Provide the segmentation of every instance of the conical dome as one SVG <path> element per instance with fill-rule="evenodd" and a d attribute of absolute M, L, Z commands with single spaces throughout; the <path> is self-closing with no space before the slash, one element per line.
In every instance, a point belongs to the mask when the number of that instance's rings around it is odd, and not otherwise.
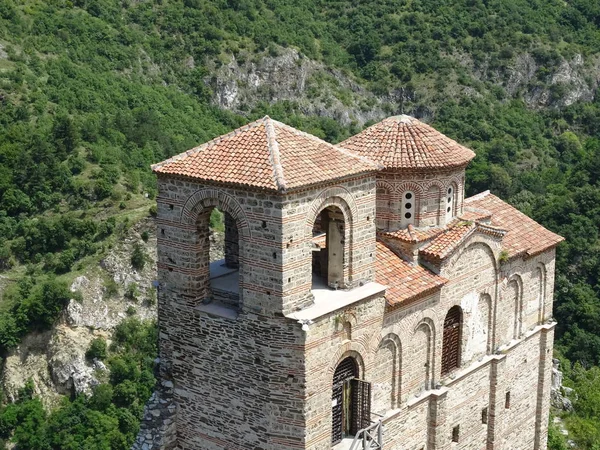
<path fill-rule="evenodd" d="M 360 133 L 340 143 L 339 146 L 369 158 L 381 164 L 386 169 L 399 169 L 411 171 L 433 169 L 447 169 L 465 166 L 475 157 L 475 153 L 439 132 L 430 126 L 412 117 L 404 115 L 387 118 Z"/>

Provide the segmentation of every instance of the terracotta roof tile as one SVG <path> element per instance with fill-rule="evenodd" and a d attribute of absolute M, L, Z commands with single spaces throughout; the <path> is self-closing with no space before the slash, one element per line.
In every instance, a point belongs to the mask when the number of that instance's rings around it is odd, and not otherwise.
<path fill-rule="evenodd" d="M 425 295 L 442 287 L 447 281 L 445 278 L 441 277 L 418 265 L 413 265 L 403 260 L 381 242 L 377 241 L 377 247 L 376 270 L 376 282 L 389 286 L 386 292 L 386 300 L 389 305 L 396 305 L 408 299 L 418 296 Z"/>
<path fill-rule="evenodd" d="M 449 168 L 463 166 L 475 157 L 475 153 L 439 132 L 430 126 L 410 116 L 402 115 L 388 118 L 366 129 L 360 133 L 340 143 L 340 146 L 367 157 L 381 164 L 387 169 L 401 169 L 412 170 Z"/>
<path fill-rule="evenodd" d="M 380 167 L 370 160 L 276 121 L 267 116 L 234 131 L 158 164 L 152 166 L 153 172 L 185 176 L 201 180 L 250 186 L 258 188 L 283 192 L 288 190 L 354 175 L 375 171 Z"/>
<path fill-rule="evenodd" d="M 407 228 L 394 231 L 387 231 L 379 232 L 379 234 L 385 237 L 396 239 L 408 243 L 420 243 L 434 238 L 446 230 L 446 228 L 440 227 L 416 228 L 410 225 Z"/>
<path fill-rule="evenodd" d="M 564 238 L 548 230 L 518 210 L 487 191 L 464 200 L 465 204 L 470 207 L 488 210 L 492 213 L 491 224 L 508 230 L 503 239 L 503 248 L 508 252 L 508 256 L 511 257 L 523 254 L 531 256 L 546 250 L 560 243 Z"/>

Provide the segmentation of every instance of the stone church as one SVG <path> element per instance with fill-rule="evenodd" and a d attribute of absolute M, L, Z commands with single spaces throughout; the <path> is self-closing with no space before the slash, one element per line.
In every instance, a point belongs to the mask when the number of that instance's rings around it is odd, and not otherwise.
<path fill-rule="evenodd" d="M 394 450 L 471 449 L 546 449 L 554 326 L 552 307 L 556 246 L 562 239 L 487 191 L 465 199 L 465 169 L 475 153 L 409 115 L 387 118 L 336 146 L 266 117 L 154 166 L 159 186 L 158 204 L 159 340 L 162 384 L 169 387 L 170 435 L 153 448 L 189 450 L 377 449 Z M 223 259 L 211 258 L 211 216 L 216 208 L 224 217 Z"/>

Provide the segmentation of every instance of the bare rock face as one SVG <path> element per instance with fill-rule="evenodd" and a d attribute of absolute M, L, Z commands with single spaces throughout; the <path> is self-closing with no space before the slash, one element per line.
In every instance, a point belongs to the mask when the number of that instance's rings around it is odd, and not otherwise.
<path fill-rule="evenodd" d="M 553 407 L 557 409 L 571 412 L 574 411 L 572 401 L 568 398 L 576 394 L 573 390 L 567 387 L 562 386 L 563 375 L 559 368 L 559 360 L 553 358 L 553 363 L 551 385 L 551 403 Z"/>
<path fill-rule="evenodd" d="M 380 98 L 364 88 L 350 76 L 339 70 L 326 68 L 323 64 L 309 59 L 300 54 L 295 49 L 277 47 L 276 54 L 265 54 L 232 56 L 229 62 L 219 67 L 213 65 L 209 70 L 212 75 L 204 81 L 214 90 L 214 102 L 223 108 L 240 113 L 254 106 L 260 101 L 275 102 L 288 100 L 299 104 L 301 111 L 307 114 L 329 117 L 347 125 L 354 121 L 361 125 L 370 120 L 377 120 L 390 115 L 390 111 L 401 112 L 398 108 L 403 98 L 411 95 L 401 91 Z"/>
<path fill-rule="evenodd" d="M 46 405 L 51 406 L 60 399 L 60 395 L 89 394 L 98 381 L 96 377 L 97 370 L 107 370 L 102 363 L 87 361 L 84 355 L 93 339 L 100 336 L 109 341 L 113 328 L 132 313 L 143 320 L 156 318 L 155 294 L 152 282 L 156 277 L 156 246 L 155 229 L 152 219 L 147 219 L 136 224 L 128 233 L 108 254 L 99 267 L 90 268 L 85 274 L 75 278 L 70 287 L 71 291 L 79 293 L 78 299 L 72 299 L 67 306 L 61 320 L 49 331 L 42 333 L 32 333 L 25 337 L 19 346 L 6 358 L 2 375 L 2 385 L 9 401 L 16 401 L 19 391 L 29 379 L 33 380 L 38 394 Z M 135 244 L 141 245 L 148 259 L 142 270 L 135 270 L 131 264 L 131 255 Z M 148 239 L 145 243 L 140 236 L 144 231 L 148 233 Z"/>

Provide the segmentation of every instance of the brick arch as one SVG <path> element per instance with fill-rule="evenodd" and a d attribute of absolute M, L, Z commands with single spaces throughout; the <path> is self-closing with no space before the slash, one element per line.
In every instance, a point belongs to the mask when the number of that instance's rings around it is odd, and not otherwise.
<path fill-rule="evenodd" d="M 388 333 L 380 339 L 378 344 L 374 350 L 373 359 L 376 363 L 378 352 L 387 345 L 391 344 L 394 351 L 393 355 L 394 359 L 392 366 L 388 369 L 392 369 L 391 380 L 391 409 L 398 407 L 400 403 L 402 388 L 402 365 L 403 361 L 402 354 L 402 348 L 401 341 L 398 335 L 394 333 Z"/>
<path fill-rule="evenodd" d="M 328 378 L 331 380 L 337 367 L 342 361 L 348 357 L 354 358 L 359 368 L 359 378 L 365 379 L 365 373 L 366 365 L 361 353 L 366 353 L 363 347 L 353 342 L 346 342 L 340 346 L 331 360 L 333 362 L 328 369 Z"/>
<path fill-rule="evenodd" d="M 186 225 L 195 225 L 199 215 L 205 208 L 216 207 L 220 210 L 229 214 L 236 222 L 240 235 L 247 239 L 251 237 L 250 227 L 246 216 L 242 208 L 234 197 L 221 190 L 212 188 L 205 188 L 194 192 L 186 201 L 182 210 L 180 222 Z"/>
<path fill-rule="evenodd" d="M 344 237 L 344 282 L 346 285 L 350 284 L 353 273 L 353 234 L 355 227 L 355 221 L 358 216 L 358 209 L 353 197 L 345 188 L 337 186 L 322 191 L 314 200 L 306 217 L 305 228 L 305 242 L 310 245 L 313 227 L 318 215 L 325 209 L 331 206 L 339 208 L 343 215 L 345 224 Z"/>
<path fill-rule="evenodd" d="M 490 354 L 492 349 L 493 319 L 493 304 L 492 295 L 487 292 L 482 292 L 479 297 L 478 302 L 478 308 L 481 315 L 482 311 L 482 307 L 486 307 L 487 319 L 484 325 L 487 333 L 486 340 L 486 354 Z"/>
<path fill-rule="evenodd" d="M 376 182 L 375 217 L 377 229 L 386 230 L 390 228 L 390 223 L 393 219 L 395 215 L 393 212 L 392 204 L 392 200 L 394 192 L 394 189 L 392 185 L 386 181 L 382 180 L 377 180 Z M 382 194 L 378 192 L 381 189 L 385 190 L 387 194 Z"/>
<path fill-rule="evenodd" d="M 513 274 L 508 280 L 506 288 L 508 290 L 512 284 L 516 287 L 516 296 L 514 305 L 510 305 L 513 310 L 514 319 L 512 324 L 509 323 L 508 326 L 512 328 L 512 338 L 514 339 L 518 338 L 522 335 L 523 317 L 523 282 L 522 277 L 518 274 Z"/>
<path fill-rule="evenodd" d="M 436 374 L 436 327 L 434 321 L 428 317 L 424 317 L 415 325 L 413 332 L 413 337 L 416 337 L 417 333 L 424 332 L 427 339 L 428 348 L 427 348 L 425 372 L 425 379 L 424 388 L 427 390 L 431 389 L 435 384 Z"/>
<path fill-rule="evenodd" d="M 483 247 L 485 253 L 489 256 L 493 266 L 495 279 L 497 279 L 498 271 L 498 262 L 496 258 L 496 254 L 491 246 L 486 242 L 480 239 L 476 235 L 470 239 L 473 239 L 473 241 L 463 248 L 459 250 L 453 261 L 449 264 L 449 269 L 452 270 L 456 264 L 460 261 L 464 253 L 470 250 L 474 247 L 479 246 Z"/>

